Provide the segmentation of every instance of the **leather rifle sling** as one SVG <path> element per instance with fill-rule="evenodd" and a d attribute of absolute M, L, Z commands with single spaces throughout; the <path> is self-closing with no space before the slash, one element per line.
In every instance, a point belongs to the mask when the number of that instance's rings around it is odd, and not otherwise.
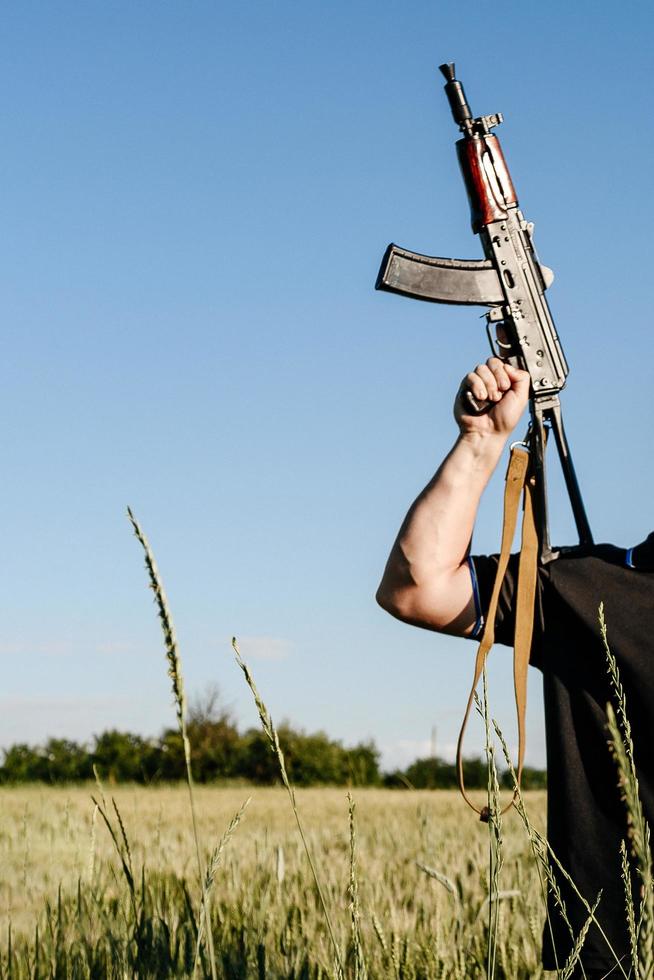
<path fill-rule="evenodd" d="M 523 522 L 518 570 L 518 581 L 515 605 L 514 662 L 514 684 L 518 731 L 518 765 L 515 771 L 517 784 L 510 805 L 515 801 L 520 785 L 524 760 L 526 741 L 526 729 L 527 677 L 533 633 L 538 570 L 539 548 L 539 541 L 534 518 L 534 477 L 528 474 L 525 481 Z"/>
<path fill-rule="evenodd" d="M 532 479 L 529 475 L 530 454 L 513 446 L 506 476 L 501 546 L 497 569 L 482 635 L 477 652 L 473 680 L 458 740 L 456 764 L 460 792 L 467 803 L 486 822 L 489 817 L 488 807 L 479 810 L 467 795 L 464 782 L 462 753 L 464 736 L 476 691 L 488 654 L 494 643 L 496 614 L 502 585 L 506 572 L 515 531 L 520 500 L 524 490 L 524 510 L 516 598 L 516 617 L 514 647 L 514 682 L 519 741 L 517 779 L 519 785 L 524 760 L 527 675 L 532 637 L 538 562 L 538 537 L 534 520 Z M 516 799 L 516 789 L 511 801 L 502 812 L 506 812 Z"/>

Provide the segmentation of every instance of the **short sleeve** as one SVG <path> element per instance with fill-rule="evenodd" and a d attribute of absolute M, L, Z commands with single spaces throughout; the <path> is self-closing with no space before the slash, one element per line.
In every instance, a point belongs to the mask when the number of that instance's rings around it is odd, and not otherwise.
<path fill-rule="evenodd" d="M 512 554 L 509 559 L 507 570 L 501 587 L 495 621 L 495 642 L 513 648 L 515 628 L 515 613 L 514 604 L 518 573 L 519 554 Z M 496 576 L 499 554 L 487 556 L 471 556 L 469 560 L 478 622 L 477 626 L 471 637 L 478 639 L 482 632 Z M 534 616 L 534 627 L 531 656 L 532 665 L 539 666 L 544 620 L 544 599 L 549 578 L 546 568 L 540 566 L 539 571 Z"/>

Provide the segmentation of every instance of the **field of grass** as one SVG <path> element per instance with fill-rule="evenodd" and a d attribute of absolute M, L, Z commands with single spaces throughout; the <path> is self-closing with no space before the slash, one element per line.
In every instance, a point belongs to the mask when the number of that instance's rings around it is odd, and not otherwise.
<path fill-rule="evenodd" d="M 53 788 L 35 786 L 0 790 L 3 817 L 0 825 L 2 976 L 192 977 L 200 896 L 186 787 L 105 787 L 109 815 L 118 828 L 109 796 L 115 796 L 129 843 L 134 886 L 132 891 L 109 833 L 91 799 L 97 787 Z M 356 791 L 356 876 L 364 966 L 357 968 L 352 936 L 348 802 L 343 788 L 298 791 L 298 804 L 348 974 L 373 977 L 485 977 L 488 918 L 488 828 L 476 820 L 455 792 Z M 251 791 L 252 800 L 223 853 L 212 890 L 212 921 L 219 977 L 333 977 L 334 957 L 306 857 L 283 789 L 196 788 L 196 804 L 201 838 L 210 851 Z M 537 977 L 543 902 L 538 875 L 520 819 L 513 813 L 505 819 L 496 977 Z M 543 828 L 544 793 L 526 794 L 531 817 Z M 210 976 L 205 958 L 196 975 Z M 419 864 L 445 876 L 441 882 Z"/>
<path fill-rule="evenodd" d="M 0 980 L 114 980 L 181 978 L 300 980 L 450 980 L 525 980 L 544 976 L 539 961 L 549 862 L 544 833 L 545 793 L 525 793 L 505 818 L 501 818 L 486 691 L 478 706 L 486 725 L 489 772 L 488 793 L 478 794 L 479 806 L 487 804 L 488 824 L 480 823 L 455 792 L 358 789 L 354 799 L 342 789 L 292 789 L 277 731 L 235 642 L 235 654 L 254 699 L 268 743 L 276 757 L 284 789 L 263 789 L 231 788 L 194 785 L 182 671 L 173 624 L 154 560 L 143 533 L 130 511 L 134 531 L 141 544 L 162 627 L 165 653 L 187 772 L 186 786 L 154 786 L 0 787 L 0 937 Z M 633 832 L 632 843 L 643 885 L 640 908 L 627 901 L 634 979 L 650 980 L 654 972 L 654 908 L 649 831 L 640 806 L 630 731 L 617 666 L 606 645 L 618 706 L 618 720 L 609 709 L 609 728 Z M 593 912 L 590 916 L 558 978 L 570 979 Z"/>

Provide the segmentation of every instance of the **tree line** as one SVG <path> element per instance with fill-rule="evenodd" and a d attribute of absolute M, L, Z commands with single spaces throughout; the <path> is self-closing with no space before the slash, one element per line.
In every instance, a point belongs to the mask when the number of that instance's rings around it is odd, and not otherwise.
<path fill-rule="evenodd" d="M 16 744 L 5 750 L 3 763 L 0 767 L 0 782 L 6 784 L 27 782 L 68 783 L 93 779 L 95 771 L 108 782 L 134 782 L 147 784 L 185 779 L 183 748 L 178 730 L 170 728 L 154 739 L 113 729 L 95 736 L 90 746 L 62 738 L 50 738 L 41 746 Z M 283 723 L 278 730 L 290 779 L 297 786 L 327 785 L 382 786 L 401 788 L 451 788 L 457 786 L 455 765 L 438 758 L 418 759 L 404 771 L 381 772 L 380 754 L 373 740 L 348 747 L 321 732 L 306 733 Z M 189 710 L 188 727 L 194 777 L 198 783 L 232 780 L 242 780 L 261 785 L 273 785 L 279 781 L 278 763 L 263 732 L 258 727 L 240 731 L 229 711 L 218 707 L 216 695 L 211 695 L 202 703 L 197 703 Z M 486 761 L 482 758 L 471 758 L 464 762 L 466 785 L 472 788 L 485 788 L 487 784 Z M 526 770 L 523 779 L 525 789 L 546 786 L 545 772 Z M 502 783 L 510 785 L 508 774 L 502 774 Z"/>

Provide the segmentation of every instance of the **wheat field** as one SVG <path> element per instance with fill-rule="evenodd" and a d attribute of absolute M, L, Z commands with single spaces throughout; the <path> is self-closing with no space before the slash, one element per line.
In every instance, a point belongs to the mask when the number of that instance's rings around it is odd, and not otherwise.
<path fill-rule="evenodd" d="M 108 815 L 119 829 L 110 797 L 115 797 L 129 846 L 134 887 L 133 896 L 116 847 L 91 797 L 99 798 L 97 786 L 2 788 L 0 923 L 2 937 L 1 973 L 13 977 L 145 977 L 192 976 L 200 895 L 186 787 L 104 787 Z M 364 971 L 370 977 L 485 977 L 488 918 L 488 832 L 455 793 L 360 789 L 355 794 L 356 874 Z M 252 800 L 223 852 L 213 885 L 212 924 L 219 977 L 334 977 L 334 957 L 305 854 L 284 789 L 197 787 L 195 800 L 200 836 L 210 851 L 248 795 Z M 543 905 L 541 885 L 525 832 L 516 813 L 504 820 L 497 976 L 514 978 L 542 976 L 538 962 Z M 297 792 L 297 802 L 348 973 L 354 974 L 353 961 L 348 806 L 345 789 L 309 789 Z M 526 794 L 531 819 L 543 829 L 545 794 Z M 199 962 L 196 976 L 210 976 L 205 957 Z"/>
<path fill-rule="evenodd" d="M 234 648 L 284 785 L 277 789 L 194 785 L 181 663 L 168 604 L 148 542 L 130 511 L 135 534 L 142 546 L 161 625 L 187 773 L 185 785 L 103 787 L 98 776 L 95 785 L 0 787 L 2 818 L 0 826 L 0 980 L 114 980 L 184 978 L 283 980 L 467 980 L 472 977 L 512 980 L 543 977 L 539 953 L 547 887 L 554 887 L 544 838 L 545 792 L 523 793 L 505 819 L 501 817 L 485 677 L 479 709 L 487 729 L 488 793 L 477 794 L 479 805 L 488 804 L 489 824 L 480 823 L 455 792 L 357 789 L 353 796 L 341 788 L 295 790 L 289 781 L 280 739 L 248 668 Z M 606 644 L 619 718 L 609 712 L 611 740 L 625 790 L 645 896 L 639 916 L 629 901 L 634 976 L 648 978 L 654 970 L 654 913 L 649 834 L 640 805 L 630 732 L 618 670 Z M 571 977 L 585 935 L 585 927 L 559 977 Z"/>

